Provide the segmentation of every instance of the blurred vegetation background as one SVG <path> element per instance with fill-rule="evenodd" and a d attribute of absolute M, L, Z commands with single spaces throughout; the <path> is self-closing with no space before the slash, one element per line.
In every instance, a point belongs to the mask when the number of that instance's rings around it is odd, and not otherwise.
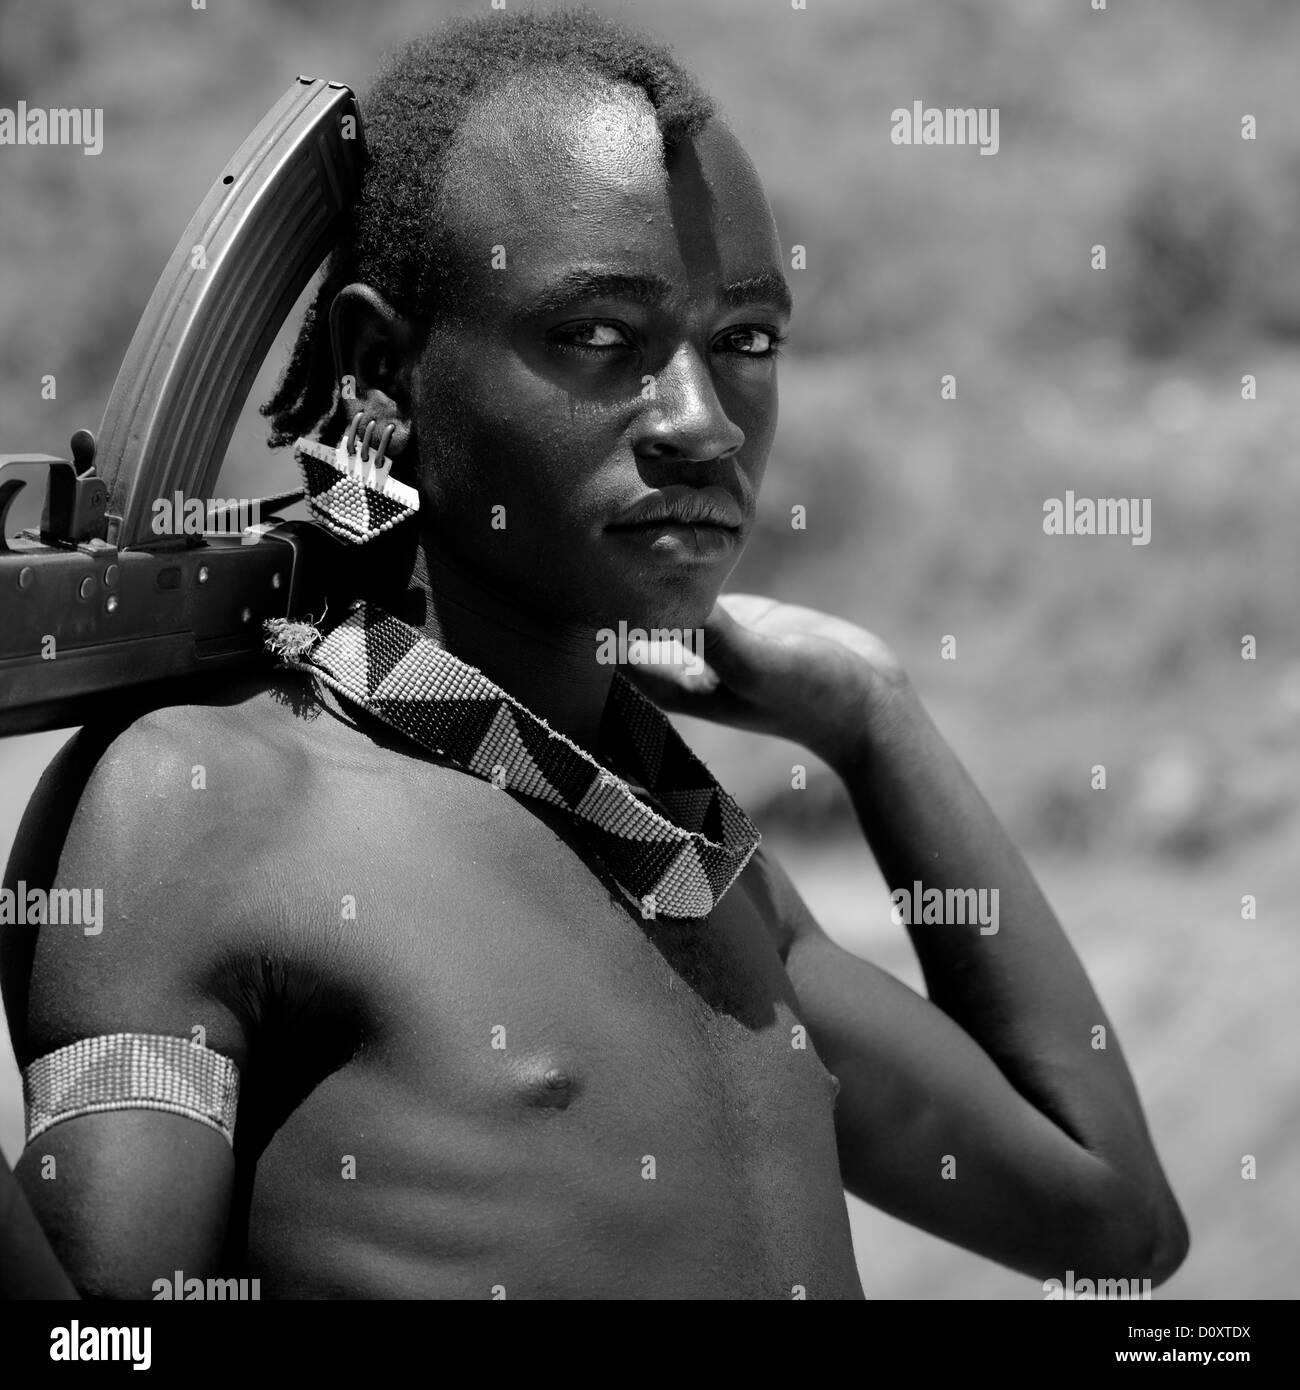
<path fill-rule="evenodd" d="M 1300 12 L 1289 0 L 1152 0 L 1093 12 L 1088 2 L 845 0 L 671 0 L 618 4 L 592 6 L 670 41 L 718 99 L 765 178 L 785 245 L 807 247 L 807 269 L 789 271 L 798 307 L 782 370 L 782 422 L 765 481 L 762 524 L 731 585 L 827 609 L 879 631 L 902 656 L 926 702 L 1043 881 L 1117 1026 L 1194 1239 L 1189 1264 L 1157 1297 L 1296 1296 L 1300 1160 L 1295 1013 L 1300 614 L 1300 124 L 1294 115 Z M 105 151 L 0 147 L 0 449 L 63 452 L 73 428 L 95 427 L 131 332 L 173 244 L 224 162 L 298 72 L 364 85 L 381 52 L 447 13 L 489 6 L 415 0 L 215 0 L 202 12 L 178 0 L 0 0 L 0 105 L 104 107 Z M 686 733 L 761 822 L 829 931 L 919 987 L 919 976 L 836 779 L 814 765 L 807 791 L 791 791 L 791 765 L 814 761 L 797 749 L 689 722 Z M 871 1297 L 1042 1297 L 1038 1285 L 849 1202 L 865 1287 Z M 268 494 L 294 482 L 287 453 L 269 454 L 257 409 L 278 374 L 292 319 L 249 398 L 222 477 L 221 496 Z M 1070 488 L 1078 495 L 1152 498 L 1152 542 L 1043 535 L 1042 503 Z M 913 103 L 1000 108 L 1001 151 L 891 145 L 889 113 Z M 6 851 L 34 781 L 64 734 L 0 742 L 0 850 Z M 21 1106 L 11 1059 L 0 1081 L 0 1141 L 11 1160 L 21 1148 Z M 1258 920 L 1241 919 L 1242 895 L 1257 895 Z M 945 373 L 957 377 L 957 400 L 939 399 Z M 790 528 L 792 505 L 807 507 L 807 530 Z M 57 376 L 57 399 L 41 400 L 43 374 Z M 1107 269 L 1090 268 L 1092 245 L 1106 245 Z M 1258 400 L 1242 400 L 1242 375 L 1257 378 Z M 1241 660 L 1244 634 L 1256 636 L 1258 660 Z M 1259 1179 L 1241 1179 L 1245 1154 L 1257 1157 Z M 1107 789 L 1090 787 L 1095 763 L 1107 766 Z M 1244 115 L 1256 117 L 1258 139 L 1240 138 Z M 943 637 L 956 637 L 957 660 L 940 659 Z M 31 525 L 32 498 L 12 518 Z"/>

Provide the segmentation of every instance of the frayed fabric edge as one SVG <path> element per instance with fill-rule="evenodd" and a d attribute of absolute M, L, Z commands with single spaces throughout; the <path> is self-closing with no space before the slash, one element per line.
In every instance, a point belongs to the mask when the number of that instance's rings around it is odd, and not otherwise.
<path fill-rule="evenodd" d="M 264 620 L 263 627 L 267 634 L 264 644 L 268 651 L 279 658 L 281 665 L 309 678 L 318 695 L 323 695 L 324 685 L 317 670 L 304 658 L 324 637 L 309 613 L 305 619 L 275 618 Z M 328 605 L 320 620 L 323 624 L 328 609 Z"/>

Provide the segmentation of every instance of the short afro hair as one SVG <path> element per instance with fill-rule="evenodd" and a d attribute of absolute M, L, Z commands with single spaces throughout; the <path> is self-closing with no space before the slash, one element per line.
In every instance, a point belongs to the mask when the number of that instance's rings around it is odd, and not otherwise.
<path fill-rule="evenodd" d="M 388 55 L 360 104 L 366 140 L 366 158 L 358 199 L 348 215 L 274 394 L 260 409 L 272 424 L 271 449 L 313 434 L 334 443 L 344 428 L 329 331 L 329 308 L 340 288 L 357 281 L 371 285 L 425 336 L 448 287 L 451 259 L 436 215 L 449 152 L 472 106 L 515 78 L 545 70 L 597 76 L 642 89 L 653 106 L 667 157 L 675 146 L 698 132 L 715 113 L 714 105 L 666 47 L 579 6 L 541 12 L 499 12 L 456 18 Z"/>

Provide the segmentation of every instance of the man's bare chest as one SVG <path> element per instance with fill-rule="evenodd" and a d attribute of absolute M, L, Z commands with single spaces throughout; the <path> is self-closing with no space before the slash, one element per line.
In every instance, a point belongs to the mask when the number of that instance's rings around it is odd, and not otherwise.
<path fill-rule="evenodd" d="M 289 877 L 301 897 L 288 928 L 273 930 L 270 958 L 259 963 L 264 1058 L 288 1057 L 296 1070 L 319 1057 L 321 1070 L 352 1064 L 383 1071 L 385 1084 L 432 1092 L 443 1102 L 509 1116 L 645 1091 L 663 1104 L 739 1116 L 825 1110 L 833 1087 L 808 1038 L 770 930 L 740 880 L 702 923 L 647 918 L 603 876 L 598 855 L 556 817 L 450 768 L 423 767 L 423 777 L 351 779 L 351 801 L 338 797 L 339 780 L 312 836 L 321 851 Z M 299 814 L 313 817 L 310 798 Z"/>
<path fill-rule="evenodd" d="M 739 880 L 708 920 L 696 924 L 646 918 L 602 875 L 599 860 L 556 818 L 451 768 L 389 763 L 381 754 L 362 768 L 328 769 L 326 802 L 304 794 L 297 815 L 316 849 L 309 865 L 286 863 L 277 896 L 300 895 L 295 909 L 266 935 L 272 949 L 253 970 L 263 989 L 244 1119 L 256 1128 L 253 1229 L 275 1229 L 285 1210 L 332 1211 L 349 1231 L 363 1198 L 366 1223 L 410 1202 L 432 1204 L 427 1221 L 412 1219 L 436 1264 L 447 1230 L 471 1245 L 488 1238 L 470 1215 L 505 1202 L 504 1232 L 526 1219 L 568 1226 L 538 1239 L 609 1253 L 670 1237 L 689 1249 L 693 1233 L 714 1225 L 727 1261 L 768 1261 L 773 1213 L 799 1213 L 798 1229 L 815 1234 L 843 1221 L 833 1122 L 835 1084 L 817 1056 L 761 908 Z"/>

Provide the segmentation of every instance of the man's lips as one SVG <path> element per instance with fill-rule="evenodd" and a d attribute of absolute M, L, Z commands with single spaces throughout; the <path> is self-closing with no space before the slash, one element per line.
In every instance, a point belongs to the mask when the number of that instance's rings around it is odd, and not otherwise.
<path fill-rule="evenodd" d="M 666 526 L 700 527 L 739 531 L 744 524 L 745 514 L 740 502 L 726 489 L 715 485 L 699 488 L 682 485 L 671 485 L 641 499 L 618 516 L 607 528 L 614 530 L 643 529 Z"/>

